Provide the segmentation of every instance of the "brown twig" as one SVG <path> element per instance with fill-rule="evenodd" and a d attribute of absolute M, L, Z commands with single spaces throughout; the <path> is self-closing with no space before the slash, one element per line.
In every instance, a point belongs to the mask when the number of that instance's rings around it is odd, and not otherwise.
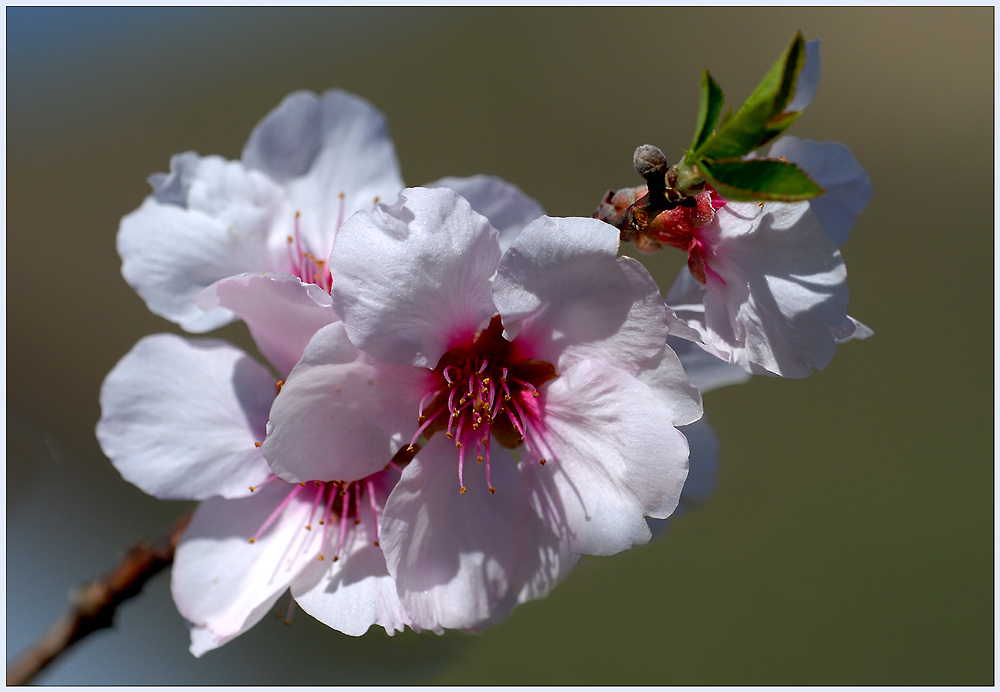
<path fill-rule="evenodd" d="M 113 626 L 116 609 L 121 603 L 138 594 L 149 579 L 171 564 L 179 540 L 191 517 L 189 513 L 184 516 L 155 544 L 142 541 L 133 546 L 114 569 L 105 577 L 80 586 L 70 595 L 71 607 L 37 642 L 8 668 L 6 682 L 7 686 L 27 684 L 50 663 L 76 642 L 100 629 Z"/>

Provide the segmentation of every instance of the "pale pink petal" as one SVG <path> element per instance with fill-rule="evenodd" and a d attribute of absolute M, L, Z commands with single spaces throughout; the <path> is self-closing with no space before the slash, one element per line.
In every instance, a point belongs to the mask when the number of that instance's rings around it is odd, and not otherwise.
<path fill-rule="evenodd" d="M 835 142 L 825 142 L 803 141 L 791 136 L 786 136 L 775 141 L 767 155 L 772 158 L 783 157 L 796 164 L 824 189 L 824 194 L 810 201 L 811 210 L 838 247 L 846 241 L 855 222 L 872 197 L 872 187 L 867 174 L 845 145 Z"/>
<path fill-rule="evenodd" d="M 639 263 L 628 258 L 616 259 L 619 240 L 619 230 L 597 219 L 542 217 L 524 229 L 501 260 L 494 284 L 494 300 L 502 315 L 506 339 L 517 339 L 518 347 L 529 357 L 553 363 L 558 373 L 581 359 L 594 358 L 605 360 L 633 373 L 661 351 L 668 333 L 667 313 L 656 282 Z"/>
<path fill-rule="evenodd" d="M 194 152 L 176 156 L 171 160 L 171 174 L 150 177 L 155 192 L 139 208 L 122 219 L 117 240 L 124 278 L 146 302 L 151 311 L 179 324 L 188 331 L 204 332 L 231 321 L 234 317 L 227 309 L 205 313 L 192 303 L 193 296 L 217 280 L 246 271 L 284 270 L 282 258 L 267 247 L 273 219 L 282 211 L 284 192 L 262 174 L 246 171 L 240 163 L 227 162 L 217 157 L 199 158 Z"/>
<path fill-rule="evenodd" d="M 513 240 L 528 224 L 544 214 L 544 210 L 538 202 L 525 194 L 520 188 L 499 178 L 482 175 L 477 175 L 466 178 L 447 177 L 423 186 L 429 188 L 445 187 L 456 191 L 469 202 L 473 210 L 487 218 L 492 226 L 498 230 L 501 250 L 506 252 Z"/>
<path fill-rule="evenodd" d="M 467 201 L 452 190 L 411 188 L 400 194 L 398 202 L 391 206 L 380 205 L 373 214 L 359 213 L 349 219 L 339 233 L 331 261 L 333 307 L 341 316 L 352 340 L 363 350 L 388 363 L 433 368 L 447 350 L 459 343 L 468 341 L 496 312 L 490 295 L 491 279 L 501 255 L 496 233 L 485 217 L 474 212 Z"/>
<path fill-rule="evenodd" d="M 403 472 L 386 505 L 382 544 L 390 573 L 395 577 L 401 600 L 415 628 L 439 631 L 445 628 L 477 629 L 501 620 L 519 602 L 544 595 L 576 561 L 534 515 L 513 458 L 494 445 L 491 462 L 491 480 L 497 493 L 489 493 L 483 464 L 476 464 L 473 457 L 464 469 L 467 493 L 459 494 L 456 449 L 448 439 L 437 434 Z"/>
<path fill-rule="evenodd" d="M 197 295 L 194 301 L 206 311 L 221 307 L 232 311 L 246 323 L 260 351 L 276 369 L 280 377 L 286 377 L 299 359 L 309 341 L 318 329 L 338 319 L 332 308 L 330 296 L 316 284 L 304 284 L 299 278 L 286 274 L 257 273 L 237 275 L 215 283 Z"/>
<path fill-rule="evenodd" d="M 403 185 L 394 148 L 384 116 L 366 100 L 333 88 L 318 96 L 312 92 L 300 91 L 290 94 L 255 127 L 243 151 L 243 162 L 250 170 L 259 170 L 286 187 L 291 213 L 285 220 L 284 230 L 289 234 L 294 212 L 302 212 L 299 221 L 303 238 L 317 257 L 325 258 L 332 246 L 339 225 L 357 210 L 372 210 L 377 199 L 392 202 Z"/>
<path fill-rule="evenodd" d="M 272 513 L 296 486 L 277 481 L 260 488 L 252 497 L 231 500 L 213 498 L 200 504 L 183 536 L 175 554 L 171 583 L 173 597 L 180 613 L 197 627 L 207 631 L 192 635 L 192 652 L 197 656 L 234 638 L 259 622 L 306 566 L 317 560 L 322 533 L 315 525 L 310 532 L 303 528 L 311 522 L 312 500 L 294 498 L 267 529 L 250 542 Z"/>
<path fill-rule="evenodd" d="M 163 499 L 202 499 L 217 495 L 235 498 L 249 494 L 249 486 L 261 482 L 271 474 L 256 443 L 263 440 L 268 412 L 275 393 L 275 382 L 271 374 L 240 350 L 224 342 L 212 340 L 190 341 L 168 333 L 145 337 L 110 371 L 101 388 L 102 417 L 96 431 L 101 447 L 124 478 L 150 494 Z"/>
<path fill-rule="evenodd" d="M 643 515 L 665 518 L 677 505 L 687 473 L 688 446 L 682 434 L 673 427 L 674 411 L 644 384 L 623 371 L 599 361 L 582 361 L 547 385 L 542 393 L 543 429 L 529 436 L 529 443 L 538 448 L 537 439 L 550 451 L 544 466 L 533 462 L 521 471 L 532 475 L 533 504 L 539 515 L 575 552 L 590 554 L 612 554 L 646 542 L 650 535 Z"/>
<path fill-rule="evenodd" d="M 649 388 L 652 394 L 658 397 L 671 413 L 671 421 L 674 426 L 687 425 L 701 418 L 703 412 L 701 392 L 689 379 L 683 362 L 669 345 L 665 345 L 659 354 L 644 365 L 635 377 Z M 694 350 L 701 351 L 693 343 L 681 340 L 682 344 L 688 344 Z"/>
<path fill-rule="evenodd" d="M 677 355 L 691 384 L 703 394 L 714 389 L 734 384 L 744 383 L 750 380 L 752 375 L 738 365 L 732 364 L 705 350 L 695 343 L 670 336 L 667 343 Z"/>
<path fill-rule="evenodd" d="M 380 625 L 390 634 L 403 630 L 409 621 L 397 594 L 395 582 L 388 573 L 383 553 L 376 544 L 370 507 L 363 497 L 359 513 L 360 524 L 350 526 L 339 559 L 334 563 L 331 558 L 338 540 L 331 531 L 326 560 L 311 562 L 291 585 L 292 594 L 299 606 L 312 616 L 329 626 L 351 636 L 361 636 L 373 625 Z M 381 488 L 387 484 L 380 481 L 376 497 L 376 505 L 383 508 L 387 494 Z M 397 474 L 393 471 L 382 475 Z"/>
<path fill-rule="evenodd" d="M 762 208 L 753 203 L 730 203 L 718 210 L 715 221 L 701 230 L 702 238 L 714 253 L 708 262 L 711 269 L 704 297 L 704 341 L 717 354 L 753 373 L 802 378 L 827 365 L 836 348 L 834 333 L 845 321 L 847 300 L 846 271 L 842 257 L 805 202 L 795 203 L 765 203 Z M 684 316 L 675 304 L 679 316 Z"/>
<path fill-rule="evenodd" d="M 704 505 L 715 491 L 716 479 L 718 467 L 718 438 L 704 416 L 700 420 L 679 429 L 687 440 L 690 448 L 688 475 L 683 488 L 677 508 L 671 517 L 664 519 L 654 519 L 647 516 L 647 521 L 654 538 L 664 534 L 673 518 Z"/>
<path fill-rule="evenodd" d="M 263 452 L 274 472 L 289 481 L 323 480 L 356 480 L 382 470 L 400 448 L 408 445 L 417 428 L 419 399 L 425 394 L 430 371 L 406 366 L 390 366 L 375 360 L 354 346 L 348 338 L 342 322 L 335 322 L 318 331 L 285 382 L 272 407 Z"/>
<path fill-rule="evenodd" d="M 872 329 L 850 316 L 848 316 L 846 321 L 839 328 L 835 329 L 833 333 L 838 344 L 853 340 L 862 340 L 871 337 L 874 333 Z"/>

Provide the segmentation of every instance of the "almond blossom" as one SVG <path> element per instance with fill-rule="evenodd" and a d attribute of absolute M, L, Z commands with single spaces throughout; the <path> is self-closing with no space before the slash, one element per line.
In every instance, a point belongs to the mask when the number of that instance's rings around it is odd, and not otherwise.
<path fill-rule="evenodd" d="M 274 376 L 242 351 L 222 341 L 186 339 L 162 333 L 142 339 L 109 374 L 101 389 L 102 417 L 96 432 L 103 449 L 124 477 L 160 499 L 203 499 L 180 541 L 173 564 L 171 590 L 180 613 L 192 623 L 191 652 L 198 656 L 231 640 L 258 622 L 288 588 L 302 609 L 333 628 L 357 636 L 376 623 L 392 634 L 408 622 L 377 543 L 381 508 L 399 474 L 390 468 L 350 482 L 287 483 L 272 474 L 260 451 L 269 410 L 278 389 Z M 250 275 L 224 280 L 212 296 L 237 314 L 252 303 L 255 311 L 247 320 L 264 336 L 260 350 L 278 354 L 274 364 L 281 373 L 283 358 L 310 340 L 305 327 L 288 329 L 291 315 L 304 325 L 331 324 L 337 320 L 328 299 L 307 305 L 312 288 L 291 277 Z"/>
<path fill-rule="evenodd" d="M 385 566 L 378 539 L 382 507 L 400 472 L 387 457 L 384 469 L 350 481 L 326 480 L 295 484 L 278 479 L 267 466 L 260 449 L 270 406 L 278 390 L 318 329 L 338 322 L 329 293 L 329 278 L 310 276 L 304 267 L 324 267 L 327 261 L 299 256 L 289 272 L 243 273 L 217 281 L 190 298 L 193 305 L 216 315 L 226 312 L 242 319 L 279 379 L 238 349 L 218 340 L 191 341 L 165 334 L 144 338 L 109 374 L 101 390 L 102 418 L 96 430 L 103 449 L 125 478 L 160 499 L 203 499 L 177 549 L 171 586 L 178 609 L 193 625 L 191 651 L 198 656 L 231 640 L 259 621 L 287 589 L 304 610 L 328 625 L 348 634 L 361 635 L 374 623 L 392 633 L 409 623 Z M 503 237 L 514 238 L 527 222 L 542 214 L 540 206 L 511 184 L 485 175 L 462 179 L 446 179 L 434 184 L 459 188 L 502 229 Z"/>
<path fill-rule="evenodd" d="M 752 373 L 802 378 L 827 365 L 837 344 L 853 338 L 867 338 L 872 331 L 847 314 L 846 269 L 836 241 L 843 241 L 870 197 L 871 187 L 863 170 L 843 144 L 805 142 L 787 136 L 775 142 L 771 150 L 804 167 L 827 192 L 808 202 L 732 203 L 709 191 L 699 194 L 697 207 L 666 211 L 653 222 L 665 242 L 687 250 L 689 271 L 682 271 L 667 295 L 667 303 L 702 336 L 705 350 Z"/>
<path fill-rule="evenodd" d="M 343 320 L 318 330 L 274 401 L 263 451 L 274 472 L 289 481 L 365 478 L 403 449 L 414 455 L 386 500 L 379 540 L 401 601 L 415 629 L 479 628 L 503 618 L 515 604 L 544 595 L 575 563 L 579 554 L 611 554 L 648 541 L 650 533 L 643 516 L 666 517 L 676 508 L 687 471 L 687 443 L 676 427 L 701 417 L 700 397 L 665 341 L 672 328 L 688 329 L 665 307 L 653 278 L 634 260 L 617 259 L 618 231 L 598 220 L 540 218 L 527 226 L 502 257 L 497 231 L 454 191 L 415 188 L 402 192 L 396 203 L 353 215 L 339 231 L 330 263 L 333 307 Z"/>
<path fill-rule="evenodd" d="M 403 187 L 398 162 L 384 116 L 366 100 L 334 88 L 319 95 L 303 90 L 290 94 L 254 128 L 238 162 L 187 152 L 172 157 L 170 174 L 156 173 L 148 179 L 154 191 L 138 209 L 122 218 L 117 240 L 124 278 L 144 300 L 151 311 L 194 333 L 206 332 L 235 320 L 233 311 L 218 305 L 206 311 L 192 302 L 195 296 L 218 280 L 243 273 L 276 273 L 296 276 L 329 292 L 330 273 L 326 265 L 339 226 L 357 210 L 370 209 L 381 199 L 391 202 Z M 497 226 L 507 240 L 544 211 L 512 184 L 485 175 L 467 178 L 447 178 L 429 185 L 453 187 L 469 197 L 484 214 L 502 214 Z"/>

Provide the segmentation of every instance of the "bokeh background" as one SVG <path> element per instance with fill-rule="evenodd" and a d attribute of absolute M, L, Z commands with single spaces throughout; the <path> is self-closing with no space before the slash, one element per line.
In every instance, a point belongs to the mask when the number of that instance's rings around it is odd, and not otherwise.
<path fill-rule="evenodd" d="M 167 170 L 171 154 L 190 150 L 237 159 L 253 125 L 291 90 L 341 87 L 368 98 L 387 114 L 406 181 L 415 185 L 447 175 L 496 174 L 518 184 L 554 215 L 589 215 L 608 188 L 636 184 L 631 151 L 647 141 L 677 157 L 692 135 L 700 69 L 708 66 L 731 102 L 741 102 L 798 30 L 823 40 L 821 90 L 791 134 L 847 143 L 873 179 L 875 197 L 843 249 L 850 275 L 851 313 L 875 329 L 875 338 L 842 346 L 828 369 L 802 382 L 762 378 L 706 395 L 706 411 L 722 443 L 716 492 L 704 506 L 675 520 L 667 534 L 647 546 L 613 557 L 586 559 L 548 599 L 521 606 L 503 623 L 476 637 L 462 633 L 343 636 L 299 613 L 290 628 L 270 616 L 244 636 L 199 660 L 187 653 L 187 628 L 171 603 L 166 574 L 120 610 L 116 627 L 88 638 L 37 680 L 47 684 L 546 683 L 736 684 L 993 684 L 994 676 L 993 256 L 993 8 L 713 9 L 7 9 L 7 452 L 6 609 L 8 662 L 58 618 L 72 586 L 103 573 L 136 538 L 158 535 L 190 505 L 150 499 L 121 479 L 95 443 L 99 386 L 108 371 L 142 335 L 178 329 L 150 313 L 120 277 L 115 238 L 119 220 L 148 194 L 147 175 Z M 683 258 L 668 252 L 647 262 L 666 289 Z M 216 333 L 253 352 L 245 328 L 236 324 Z"/>

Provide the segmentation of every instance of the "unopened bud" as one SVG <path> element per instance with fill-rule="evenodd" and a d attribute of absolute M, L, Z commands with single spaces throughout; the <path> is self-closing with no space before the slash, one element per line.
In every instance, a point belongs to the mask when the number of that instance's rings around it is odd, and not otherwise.
<path fill-rule="evenodd" d="M 648 180 L 651 176 L 655 176 L 661 180 L 666 175 L 669 165 L 664 154 L 658 147 L 646 144 L 638 147 L 634 154 L 634 166 L 639 175 Z"/>

